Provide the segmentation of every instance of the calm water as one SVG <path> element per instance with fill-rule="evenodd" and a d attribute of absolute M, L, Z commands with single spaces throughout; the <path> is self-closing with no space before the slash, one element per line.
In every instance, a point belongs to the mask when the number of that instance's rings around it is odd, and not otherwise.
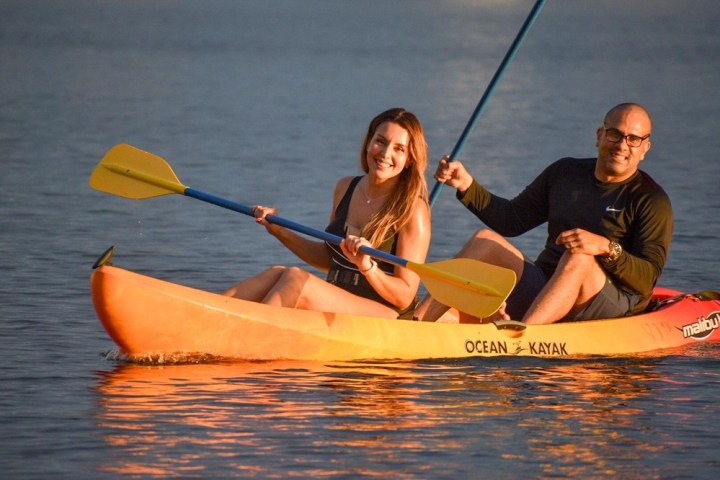
<path fill-rule="evenodd" d="M 561 361 L 513 359 L 375 364 L 256 363 L 181 365 L 134 365 L 123 363 L 96 318 L 89 299 L 88 279 L 92 262 L 110 244 L 118 245 L 117 265 L 213 291 L 275 263 L 296 264 L 296 260 L 246 217 L 179 196 L 134 202 L 90 191 L 87 178 L 104 153 L 116 143 L 130 143 L 167 158 L 184 184 L 242 202 L 276 205 L 283 216 L 321 229 L 325 224 L 334 180 L 358 171 L 356 152 L 370 117 L 387 107 L 402 105 L 418 113 L 425 126 L 433 160 L 450 151 L 534 1 L 527 0 L 457 1 L 79 1 L 3 0 L 0 4 L 0 295 L 0 383 L 0 464 L 5 478 L 302 477 L 482 478 L 553 477 L 594 478 L 715 478 L 719 467 L 716 399 L 720 390 L 720 347 L 703 346 L 658 357 Z M 461 155 L 472 172 L 501 195 L 514 195 L 549 162 L 564 155 L 593 155 L 595 130 L 608 107 L 628 99 L 645 104 L 654 116 L 653 148 L 642 166 L 668 190 L 677 216 L 673 252 L 660 283 L 683 290 L 720 289 L 718 119 L 720 115 L 720 4 L 714 0 L 603 1 L 549 0 L 503 79 Z M 431 260 L 450 257 L 478 225 L 446 188 L 434 208 Z M 516 241 L 530 255 L 535 255 L 545 235 L 538 229 Z"/>

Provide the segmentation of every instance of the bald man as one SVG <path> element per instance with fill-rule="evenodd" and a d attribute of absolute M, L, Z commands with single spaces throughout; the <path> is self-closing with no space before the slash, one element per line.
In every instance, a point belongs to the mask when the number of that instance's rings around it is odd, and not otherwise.
<path fill-rule="evenodd" d="M 517 273 L 518 284 L 497 316 L 523 321 L 528 324 L 546 324 L 559 321 L 622 317 L 643 311 L 647 306 L 653 289 L 667 260 L 673 227 L 672 207 L 667 194 L 639 165 L 651 147 L 652 120 L 644 107 L 634 103 L 625 103 L 612 107 L 597 130 L 597 158 L 563 158 L 550 165 L 516 197 L 510 200 L 496 196 L 480 185 L 459 161 L 440 160 L 435 176 L 437 180 L 455 188 L 457 198 L 489 228 L 475 232 L 456 257 L 472 258 L 512 269 Z M 547 222 L 548 236 L 544 248 L 535 261 L 529 260 L 505 238 L 520 235 Z M 414 313 L 422 321 L 436 321 L 449 308 L 427 297 Z M 460 322 L 484 321 L 461 313 Z"/>

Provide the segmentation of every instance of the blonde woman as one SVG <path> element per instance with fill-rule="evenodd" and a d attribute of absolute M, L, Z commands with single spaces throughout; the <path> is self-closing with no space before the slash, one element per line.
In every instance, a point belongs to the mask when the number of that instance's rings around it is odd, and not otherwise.
<path fill-rule="evenodd" d="M 314 267 L 327 272 L 327 279 L 323 280 L 301 268 L 276 266 L 239 283 L 227 291 L 226 295 L 278 306 L 339 313 L 350 313 L 394 318 L 412 311 L 417 300 L 416 295 L 420 280 L 414 272 L 373 259 L 359 250 L 364 244 L 420 264 L 425 261 L 430 242 L 431 227 L 425 171 L 427 164 L 426 143 L 422 127 L 415 115 L 401 108 L 394 108 L 381 113 L 370 122 L 360 153 L 361 166 L 366 175 L 341 178 L 335 186 L 330 221 L 326 231 L 345 238 L 339 246 L 308 239 L 280 226 L 271 224 L 264 219 L 268 215 L 277 215 L 277 210 L 268 207 L 254 206 L 256 220 L 301 259 Z"/>

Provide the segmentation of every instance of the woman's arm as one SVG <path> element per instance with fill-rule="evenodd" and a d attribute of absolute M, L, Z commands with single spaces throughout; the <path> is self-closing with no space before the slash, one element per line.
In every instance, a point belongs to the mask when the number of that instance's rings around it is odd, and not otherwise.
<path fill-rule="evenodd" d="M 417 274 L 403 267 L 395 266 L 394 271 L 394 276 L 387 275 L 367 258 L 361 258 L 362 252 L 358 256 L 358 266 L 372 287 L 386 300 L 401 309 L 406 307 L 412 303 L 419 287 L 420 279 Z M 413 209 L 413 215 L 408 223 L 398 233 L 396 255 L 415 263 L 424 263 L 430 245 L 431 229 L 430 211 L 429 206 L 425 200 L 418 198 Z M 357 239 L 359 249 L 359 244 L 368 244 L 366 239 Z"/>
<path fill-rule="evenodd" d="M 264 220 L 265 215 L 276 215 L 277 211 L 271 207 L 256 207 L 256 215 L 258 222 L 264 225 L 270 234 L 274 236 L 287 248 L 302 260 L 310 265 L 323 271 L 328 271 L 330 266 L 330 257 L 327 252 L 324 242 L 309 239 L 294 232 L 286 228 L 272 224 Z M 333 205 L 331 210 L 330 221 L 334 220 L 334 213 L 338 204 L 348 187 L 350 181 L 353 177 L 345 177 L 337 182 L 334 190 L 333 199 Z"/>

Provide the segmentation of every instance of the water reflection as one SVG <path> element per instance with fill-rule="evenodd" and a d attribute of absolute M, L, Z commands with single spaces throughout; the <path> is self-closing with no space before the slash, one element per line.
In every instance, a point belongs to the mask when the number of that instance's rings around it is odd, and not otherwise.
<path fill-rule="evenodd" d="M 461 461 L 469 474 L 488 457 L 547 475 L 598 476 L 629 474 L 643 457 L 669 451 L 666 417 L 646 408 L 647 397 L 653 398 L 679 380 L 663 370 L 663 358 L 563 361 L 505 359 L 442 363 L 316 364 L 289 362 L 174 365 L 166 366 L 120 365 L 112 371 L 99 373 L 97 422 L 114 454 L 107 458 L 100 470 L 122 474 L 152 476 L 160 475 L 203 476 L 203 471 L 252 476 L 369 475 L 412 476 L 455 471 Z M 667 414 L 683 418 L 682 405 L 669 402 Z M 662 461 L 646 473 L 661 472 Z M 671 441 L 682 446 L 682 432 Z"/>
<path fill-rule="evenodd" d="M 211 471 L 218 472 L 219 464 L 237 472 L 264 474 L 280 467 L 266 464 L 273 455 L 291 453 L 294 462 L 302 463 L 303 451 L 335 444 L 344 448 L 363 446 L 359 439 L 345 442 L 328 439 L 327 433 L 346 430 L 365 431 L 405 428 L 413 421 L 406 418 L 418 390 L 408 369 L 392 364 L 383 366 L 359 365 L 330 366 L 313 364 L 271 362 L 264 363 L 178 365 L 164 366 L 120 365 L 113 372 L 100 372 L 98 423 L 103 428 L 105 441 L 119 452 L 101 470 L 132 475 L 201 475 L 203 469 L 212 465 Z M 374 426 L 373 419 L 382 420 Z M 312 473 L 302 467 L 305 474 Z"/>
<path fill-rule="evenodd" d="M 516 412 L 514 416 L 517 421 L 515 428 L 525 432 L 528 452 L 518 454 L 515 459 L 533 460 L 539 464 L 540 471 L 547 475 L 580 476 L 586 477 L 590 471 L 602 476 L 619 474 L 617 464 L 633 459 L 639 459 L 653 448 L 650 437 L 635 439 L 636 430 L 643 424 L 644 410 L 638 406 L 640 400 L 649 394 L 655 382 L 662 381 L 653 362 L 610 365 L 598 362 L 566 365 L 559 365 L 523 370 L 521 379 L 517 374 L 512 384 L 524 381 L 524 388 L 508 391 L 508 402 Z"/>

